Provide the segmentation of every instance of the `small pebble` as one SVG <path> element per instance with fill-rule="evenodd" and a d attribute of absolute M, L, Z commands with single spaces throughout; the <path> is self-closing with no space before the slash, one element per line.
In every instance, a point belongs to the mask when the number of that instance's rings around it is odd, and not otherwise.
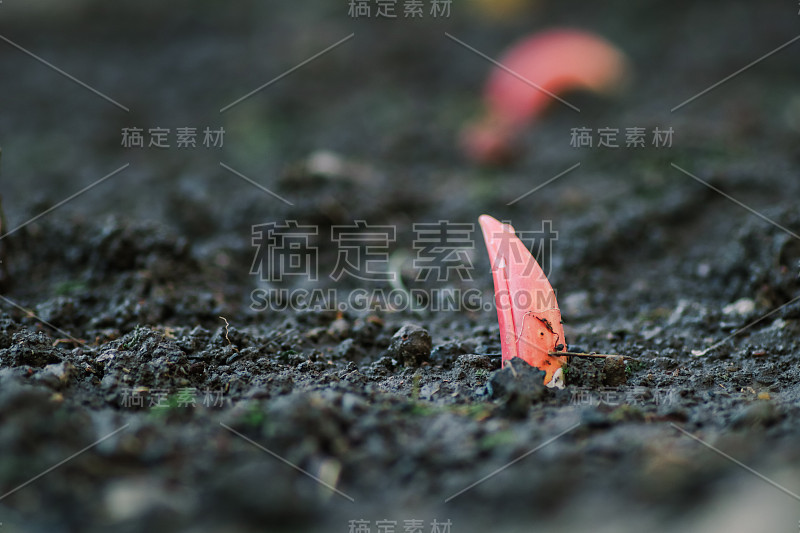
<path fill-rule="evenodd" d="M 421 327 L 413 324 L 406 324 L 397 331 L 392 338 L 388 351 L 388 355 L 403 362 L 406 367 L 417 367 L 428 361 L 432 348 L 432 339 L 428 331 Z"/>

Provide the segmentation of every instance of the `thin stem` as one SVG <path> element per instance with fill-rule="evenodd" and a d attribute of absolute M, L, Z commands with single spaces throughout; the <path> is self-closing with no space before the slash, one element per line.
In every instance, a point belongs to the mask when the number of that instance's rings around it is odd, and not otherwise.
<path fill-rule="evenodd" d="M 631 356 L 616 354 L 600 354 L 592 352 L 591 353 L 581 352 L 572 352 L 554 351 L 550 351 L 547 355 L 554 356 L 567 356 L 574 357 L 597 358 L 614 358 L 631 359 L 635 359 L 635 357 Z"/>

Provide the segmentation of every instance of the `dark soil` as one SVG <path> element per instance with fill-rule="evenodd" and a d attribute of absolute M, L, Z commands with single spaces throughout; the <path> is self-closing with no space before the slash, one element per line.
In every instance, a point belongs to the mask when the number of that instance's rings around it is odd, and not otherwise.
<path fill-rule="evenodd" d="M 800 313 L 800 105 L 797 98 L 799 44 L 791 45 L 673 113 L 670 109 L 797 35 L 800 17 L 791 2 L 655 2 L 564 5 L 542 1 L 511 21 L 491 21 L 458 2 L 447 20 L 352 20 L 345 5 L 241 2 L 235 8 L 204 2 L 71 2 L 69 9 L 0 4 L 0 33 L 130 108 L 128 113 L 0 41 L 2 190 L 7 232 L 128 162 L 119 175 L 0 239 L 4 272 L 0 328 L 0 531 L 148 531 L 409 531 L 482 531 L 795 531 L 800 517 Z M 479 108 L 480 87 L 490 64 L 443 36 L 446 31 L 494 57 L 525 32 L 554 25 L 581 26 L 606 36 L 629 54 L 636 73 L 627 92 L 611 101 L 584 94 L 568 95 L 582 113 L 556 106 L 527 134 L 523 158 L 508 169 L 477 169 L 457 152 L 457 131 Z M 502 369 L 489 265 L 479 233 L 467 253 L 469 277 L 419 280 L 413 262 L 414 223 L 445 221 L 474 224 L 483 212 L 512 222 L 518 230 L 536 231 L 548 219 L 559 234 L 543 259 L 558 295 L 570 348 L 631 356 L 625 360 L 572 360 L 564 391 L 545 389 L 534 369 Z M 359 291 L 397 290 L 398 284 L 329 277 L 340 256 L 330 231 L 360 220 L 397 229 L 387 252 L 404 288 L 431 298 L 414 310 L 336 305 Z M 317 227 L 319 279 L 293 278 L 272 286 L 254 275 L 253 225 L 290 221 Z M 120 146 L 121 127 L 225 127 L 223 148 L 126 149 Z M 571 127 L 674 128 L 672 148 L 570 148 Z M 254 309 L 252 295 L 271 288 L 335 291 L 338 302 L 312 308 Z M 352 32 L 356 37 L 223 114 L 219 109 Z M 478 308 L 435 311 L 435 293 L 470 290 L 481 297 Z M 508 203 L 579 161 L 581 167 L 515 204 Z M 288 206 L 219 166 L 220 161 L 293 203 Z M 671 164 L 723 191 L 732 201 Z"/>

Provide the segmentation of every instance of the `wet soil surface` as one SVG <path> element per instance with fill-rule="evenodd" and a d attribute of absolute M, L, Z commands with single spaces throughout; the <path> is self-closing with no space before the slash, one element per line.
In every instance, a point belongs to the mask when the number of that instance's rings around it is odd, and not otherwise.
<path fill-rule="evenodd" d="M 84 1 L 82 11 L 48 15 L 11 9 L 0 34 L 32 48 L 79 78 L 87 77 L 132 109 L 127 114 L 12 48 L 3 49 L 2 182 L 7 228 L 14 228 L 127 162 L 132 165 L 116 177 L 1 239 L 5 277 L 0 316 L 0 533 L 7 531 L 559 531 L 795 531 L 800 517 L 800 214 L 797 48 L 788 48 L 673 114 L 669 109 L 795 36 L 800 18 L 794 5 L 623 3 L 573 10 L 543 3 L 523 20 L 488 23 L 466 7 L 447 21 L 353 21 L 345 6 L 267 7 L 247 2 L 232 14 L 205 3 L 108 7 Z M 628 52 L 637 72 L 628 93 L 611 102 L 576 93 L 581 114 L 554 107 L 526 137 L 524 158 L 510 169 L 476 169 L 456 151 L 457 130 L 478 108 L 477 95 L 489 64 L 441 35 L 447 30 L 493 56 L 528 29 L 573 24 L 603 33 Z M 544 388 L 539 373 L 524 367 L 502 368 L 490 270 L 479 234 L 473 232 L 462 257 L 468 275 L 424 278 L 414 264 L 414 223 L 475 223 L 482 212 L 513 222 L 518 230 L 537 231 L 547 219 L 558 234 L 546 243 L 543 261 L 558 295 L 570 348 L 629 356 L 630 360 L 571 360 L 564 391 Z M 314 227 L 319 279 L 296 277 L 271 284 L 252 272 L 261 259 L 252 226 L 287 221 Z M 330 231 L 359 221 L 396 228 L 387 252 L 394 283 L 329 277 L 341 258 Z M 227 144 L 220 149 L 132 151 L 119 146 L 120 127 L 225 127 Z M 571 148 L 570 128 L 674 128 L 673 147 L 633 149 Z M 224 114 L 219 108 L 352 32 L 355 40 Z M 336 291 L 331 305 L 258 307 L 258 296 L 273 289 Z M 429 298 L 413 310 L 378 302 L 354 306 L 353 295 L 413 291 Z M 478 306 L 436 311 L 437 294 L 478 294 Z M 284 203 L 218 166 L 220 160 L 291 202 Z M 518 202 L 508 203 L 580 161 L 581 167 Z"/>

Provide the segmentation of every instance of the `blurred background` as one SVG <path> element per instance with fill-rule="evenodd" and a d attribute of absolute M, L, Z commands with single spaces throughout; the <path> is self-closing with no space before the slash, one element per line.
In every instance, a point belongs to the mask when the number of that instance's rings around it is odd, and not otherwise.
<path fill-rule="evenodd" d="M 238 2 L 234 5 L 203 1 L 188 2 L 4 1 L 0 9 L 0 34 L 130 109 L 128 113 L 2 42 L 0 140 L 3 150 L 3 192 L 10 221 L 19 221 L 129 162 L 130 168 L 62 209 L 84 217 L 107 214 L 161 220 L 194 237 L 237 228 L 247 234 L 245 216 L 280 218 L 282 206 L 218 166 L 221 161 L 272 190 L 295 191 L 303 184 L 293 184 L 287 169 L 320 150 L 330 150 L 344 158 L 363 162 L 392 181 L 415 186 L 419 202 L 457 201 L 501 205 L 580 160 L 584 169 L 570 179 L 573 185 L 613 174 L 615 183 L 660 179 L 665 161 L 691 157 L 694 171 L 736 157 L 738 166 L 758 164 L 753 154 L 774 153 L 772 169 L 796 155 L 790 148 L 797 139 L 796 48 L 786 50 L 673 114 L 669 109 L 795 35 L 798 9 L 789 2 L 665 2 L 556 3 L 543 0 L 463 0 L 452 3 L 449 17 L 431 17 L 403 18 L 401 1 L 397 20 L 372 18 L 349 16 L 347 2 Z M 554 26 L 580 27 L 605 37 L 629 56 L 634 74 L 627 92 L 610 99 L 579 93 L 568 98 L 582 109 L 579 114 L 563 106 L 553 105 L 528 133 L 522 160 L 512 169 L 485 172 L 467 161 L 456 146 L 459 129 L 480 112 L 482 87 L 492 65 L 445 36 L 445 31 L 493 58 L 524 35 Z M 673 151 L 575 150 L 568 145 L 571 127 L 674 127 Z M 171 128 L 172 149 L 127 149 L 121 146 L 122 128 Z M 179 127 L 225 129 L 223 148 L 176 149 L 173 135 Z M 220 109 L 352 33 L 354 38 L 224 112 Z M 548 202 L 535 196 L 519 210 L 530 210 Z M 779 144 L 763 142 L 763 130 L 772 129 Z M 375 188 L 371 196 L 387 195 L 386 189 Z"/>
<path fill-rule="evenodd" d="M 231 6 L 212 2 L 6 1 L 0 7 L 2 108 L 0 132 L 2 151 L 2 191 L 11 228 L 125 165 L 131 165 L 49 216 L 96 221 L 107 215 L 158 222 L 193 240 L 199 251 L 226 249 L 244 265 L 250 260 L 249 227 L 264 221 L 294 219 L 326 225 L 366 219 L 371 223 L 399 224 L 398 246 L 408 246 L 412 221 L 445 219 L 472 222 L 483 210 L 526 227 L 548 217 L 565 230 L 587 211 L 601 214 L 631 209 L 630 196 L 662 197 L 687 182 L 668 164 L 673 161 L 701 176 L 757 173 L 759 180 L 781 179 L 797 159 L 796 143 L 800 132 L 800 102 L 796 93 L 796 47 L 791 47 L 673 113 L 670 109 L 791 38 L 797 28 L 797 9 L 789 2 L 663 2 L 556 3 L 543 0 L 461 0 L 450 5 L 449 16 L 432 17 L 426 3 L 423 17 L 406 18 L 400 1 L 396 19 L 380 19 L 374 3 L 370 17 L 354 17 L 348 2 L 239 2 Z M 580 28 L 604 37 L 626 54 L 632 67 L 626 90 L 610 97 L 578 92 L 567 97 L 581 113 L 555 103 L 522 134 L 520 157 L 511 168 L 481 168 L 465 157 L 458 144 L 460 130 L 482 113 L 482 91 L 492 64 L 446 36 L 446 32 L 493 59 L 525 35 L 555 27 Z M 569 144 L 572 128 L 602 128 L 674 129 L 673 146 L 668 149 L 577 149 Z M 151 128 L 168 128 L 170 148 L 122 146 L 124 128 L 142 128 L 147 146 Z M 582 168 L 542 192 L 512 205 L 506 204 L 578 162 Z M 354 37 L 234 106 L 230 104 L 350 35 Z M 197 128 L 197 148 L 176 147 L 177 128 Z M 33 53 L 114 101 L 104 99 L 29 56 Z M 262 192 L 220 163 L 292 201 L 294 208 Z M 318 180 L 319 154 L 334 156 L 332 176 Z M 204 129 L 225 130 L 221 146 L 202 146 Z M 773 186 L 758 191 L 769 202 Z"/>
<path fill-rule="evenodd" d="M 669 182 L 687 181 L 667 165 L 673 160 L 700 174 L 758 171 L 760 180 L 784 171 L 796 161 L 800 106 L 796 92 L 796 48 L 790 47 L 676 112 L 670 109 L 792 37 L 797 27 L 797 9 L 789 2 L 663 2 L 556 3 L 543 0 L 462 0 L 451 4 L 449 16 L 432 17 L 426 3 L 423 17 L 405 18 L 401 1 L 396 19 L 369 17 L 353 17 L 347 2 L 239 2 L 231 6 L 212 2 L 6 1 L 0 7 L 1 58 L 2 102 L 0 141 L 3 150 L 2 189 L 10 228 L 128 163 L 129 168 L 64 206 L 52 216 L 94 218 L 110 214 L 137 220 L 154 220 L 212 248 L 239 248 L 247 256 L 250 225 L 268 220 L 305 219 L 333 224 L 366 217 L 370 222 L 409 225 L 411 217 L 473 221 L 482 209 L 525 225 L 546 217 L 569 225 L 576 209 L 615 207 L 643 187 L 651 195 L 665 194 Z M 568 96 L 580 113 L 556 103 L 523 134 L 521 157 L 510 169 L 484 169 L 465 158 L 458 145 L 459 130 L 482 112 L 482 88 L 493 65 L 445 35 L 445 31 L 493 59 L 525 35 L 554 27 L 578 27 L 606 38 L 628 56 L 632 70 L 626 92 L 609 98 L 580 92 Z M 577 149 L 570 145 L 570 129 L 577 128 L 674 128 L 674 142 L 670 150 Z M 362 169 L 335 180 L 308 181 L 302 166 L 323 150 Z M 123 128 L 148 129 L 168 128 L 171 148 L 124 148 Z M 355 37 L 227 110 L 219 110 L 351 34 Z M 509 207 L 505 204 L 578 162 L 582 168 L 548 190 Z M 298 205 L 294 211 L 221 167 L 221 162 Z M 119 106 L 82 87 L 11 45 L 11 41 L 114 100 Z M 176 147 L 177 128 L 198 128 L 197 148 Z M 209 148 L 201 145 L 204 129 L 224 130 L 224 146 Z"/>

